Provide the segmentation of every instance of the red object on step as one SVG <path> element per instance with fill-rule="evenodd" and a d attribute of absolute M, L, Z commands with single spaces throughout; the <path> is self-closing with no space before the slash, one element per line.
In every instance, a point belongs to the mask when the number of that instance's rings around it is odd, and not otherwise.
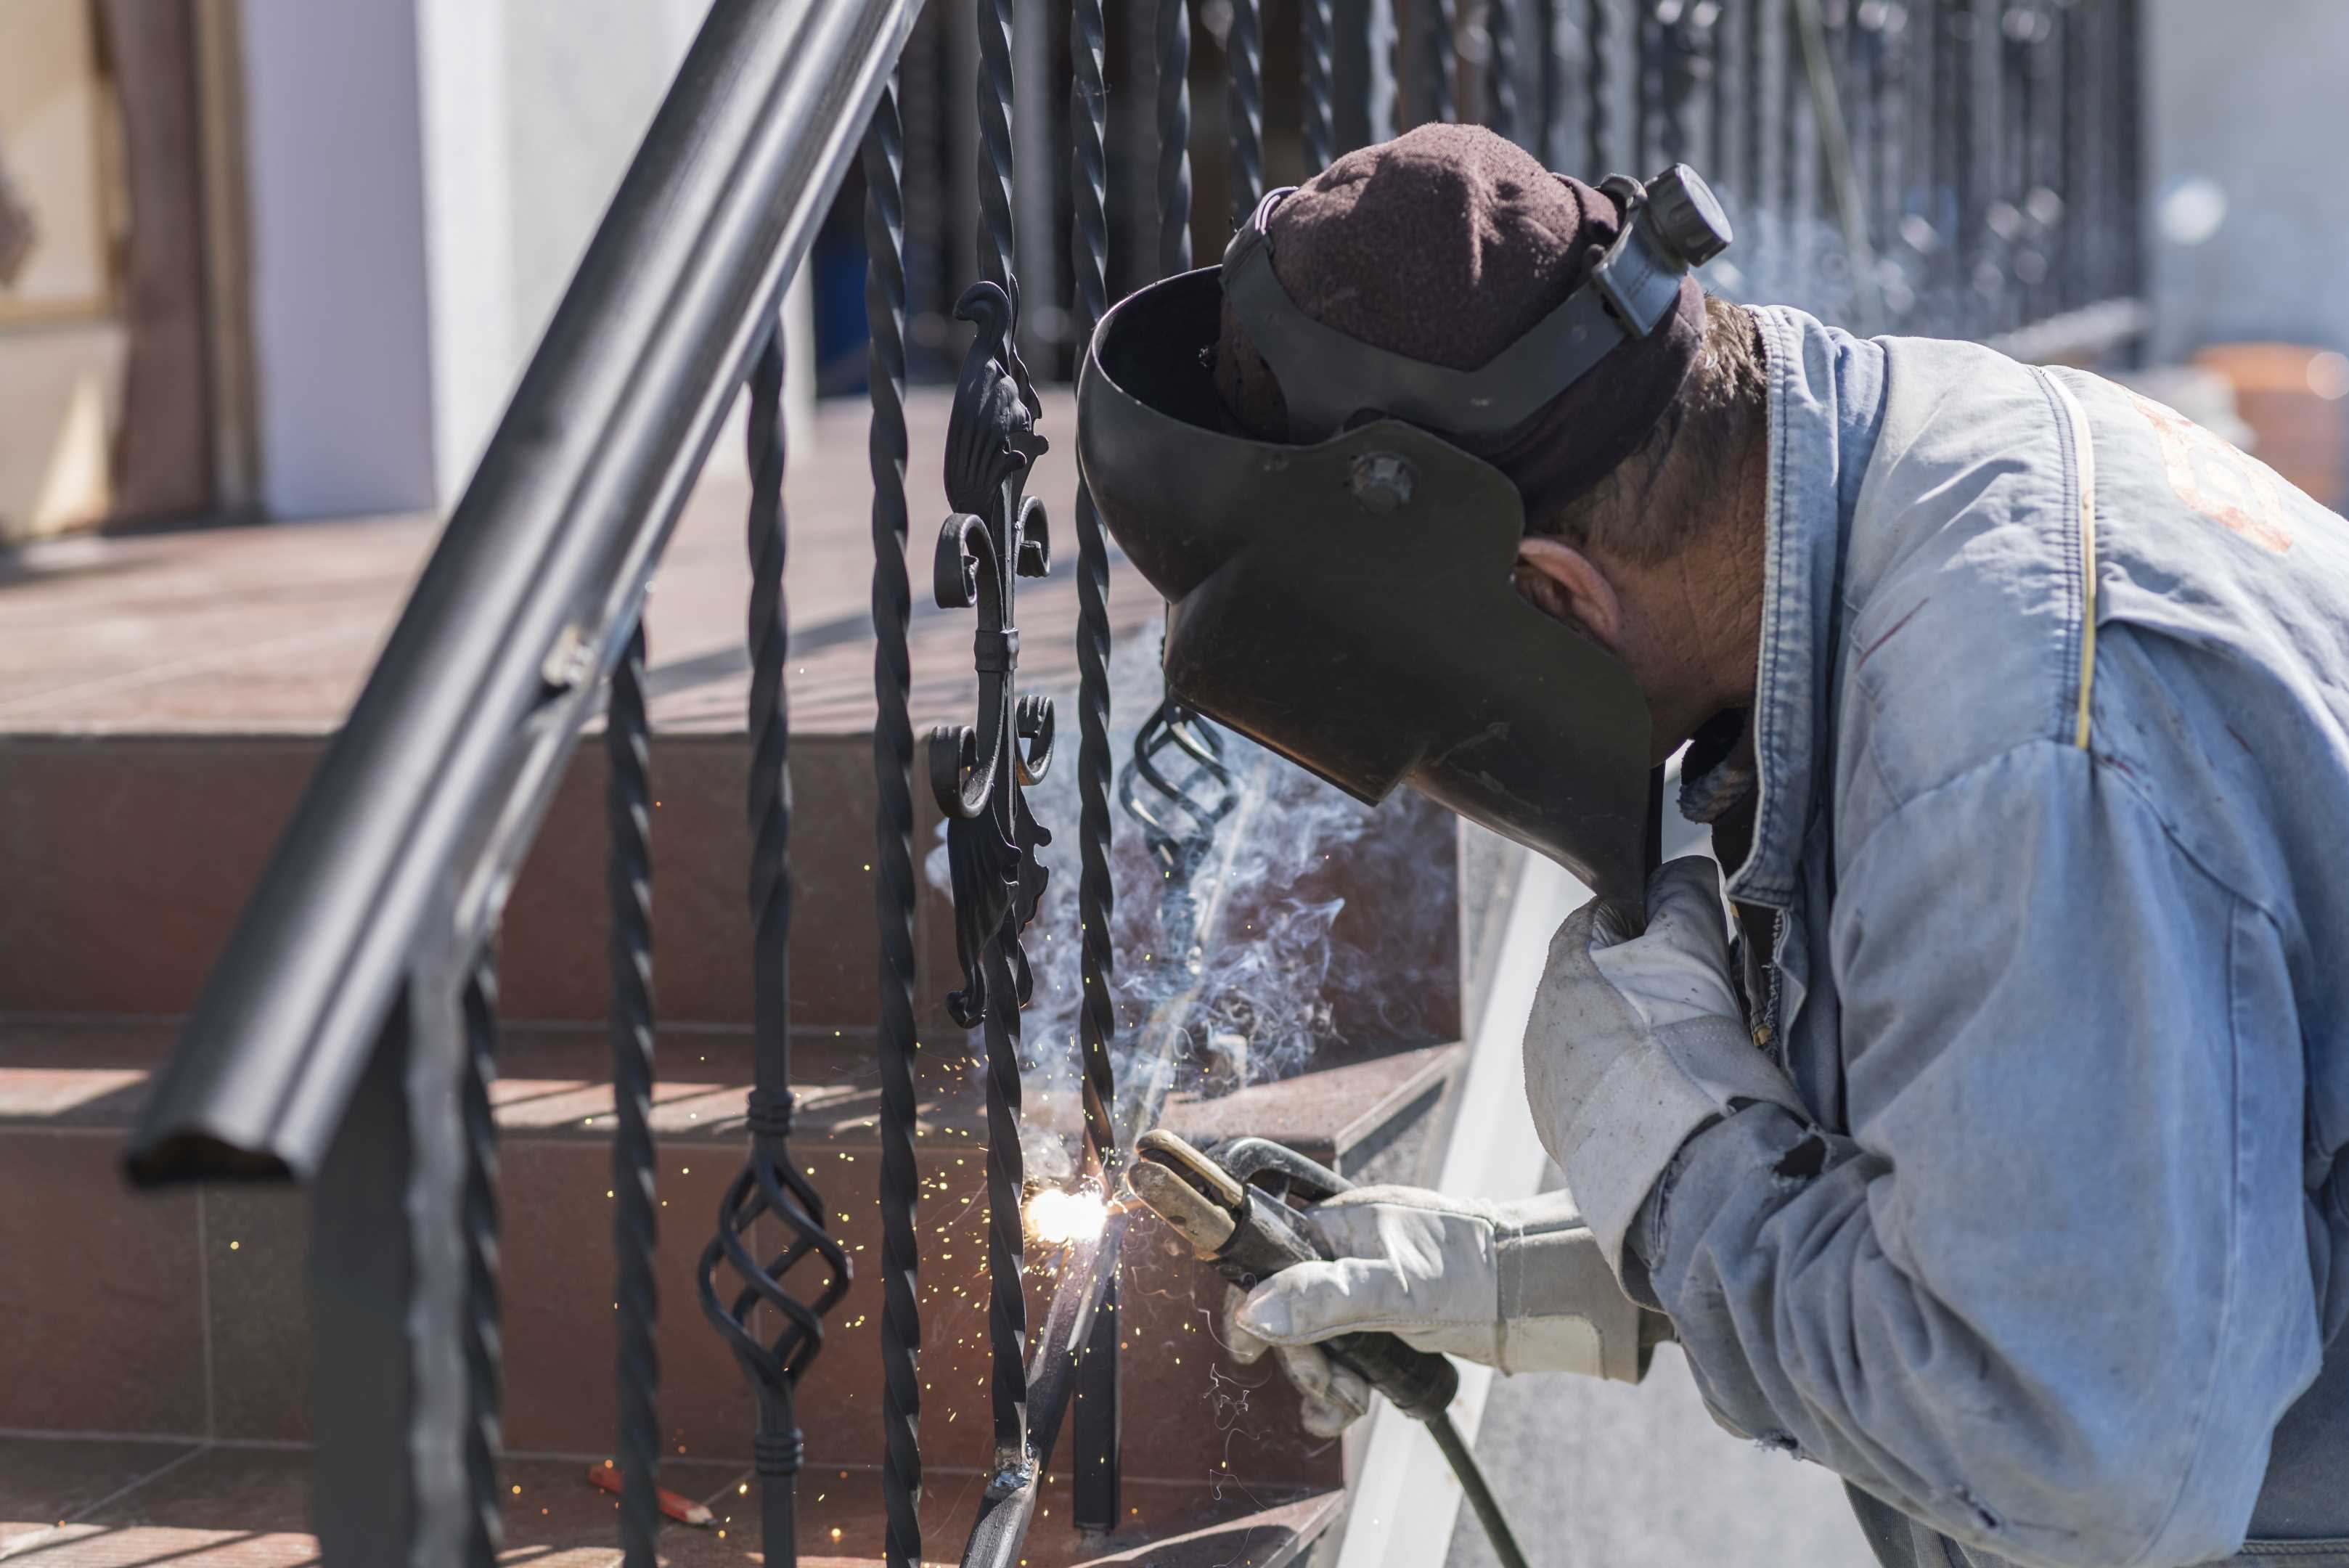
<path fill-rule="evenodd" d="M 709 1508 L 666 1489 L 657 1489 L 657 1500 L 662 1513 L 671 1519 L 698 1527 L 708 1527 L 715 1523 L 714 1515 Z M 587 1479 L 593 1487 L 616 1495 L 622 1490 L 623 1483 L 620 1472 L 608 1462 L 588 1467 Z"/>

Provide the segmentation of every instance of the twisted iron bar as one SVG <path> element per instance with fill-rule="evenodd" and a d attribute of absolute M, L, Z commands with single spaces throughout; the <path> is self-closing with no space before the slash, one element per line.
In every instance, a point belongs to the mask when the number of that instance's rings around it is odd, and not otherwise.
<path fill-rule="evenodd" d="M 905 556 L 910 523 L 904 484 L 909 446 L 905 414 L 906 289 L 898 81 L 894 73 L 877 100 L 862 154 L 866 184 L 869 463 L 873 483 L 871 607 L 875 630 L 874 759 L 876 785 L 875 902 L 879 952 L 880 1199 L 883 1299 L 879 1332 L 883 1380 L 885 1562 L 892 1568 L 917 1568 L 921 1559 L 922 1467 L 919 1446 L 921 1324 L 918 1299 L 916 1119 L 912 773 L 914 744 L 909 711 L 911 589 Z"/>
<path fill-rule="evenodd" d="M 1669 20 L 1659 15 L 1658 47 L 1661 98 L 1661 158 L 1651 161 L 1667 165 L 1688 159 L 1692 144 L 1689 126 L 1689 112 L 1699 88 L 1702 52 L 1705 46 L 1704 30 L 1696 23 L 1694 7 L 1683 7 Z"/>
<path fill-rule="evenodd" d="M 1243 224 L 1263 193 L 1261 136 L 1263 114 L 1260 73 L 1261 39 L 1257 0 L 1229 0 L 1232 19 L 1226 36 L 1231 198 L 1234 228 Z"/>
<path fill-rule="evenodd" d="M 1565 117 L 1565 88 L 1561 44 L 1561 0 L 1531 0 L 1537 45 L 1536 152 L 1547 165 L 1564 168 L 1566 161 L 1560 141 L 1560 131 Z M 1586 176 L 1596 171 L 1585 170 Z"/>
<path fill-rule="evenodd" d="M 899 118 L 899 177 L 891 182 L 898 196 L 900 269 L 907 322 L 934 317 L 942 324 L 947 307 L 943 266 L 948 199 L 944 187 L 939 153 L 943 120 L 946 109 L 939 34 L 947 18 L 942 12 L 925 10 L 887 88 Z"/>
<path fill-rule="evenodd" d="M 648 736 L 645 688 L 647 641 L 641 613 L 612 675 L 606 722 L 609 937 L 610 1026 L 616 1123 L 612 1158 L 618 1322 L 618 1466 L 621 1480 L 620 1532 L 626 1568 L 654 1568 L 659 1524 L 656 1246 L 657 1241 L 656 1148 L 649 1118 L 655 1073 L 651 963 Z"/>
<path fill-rule="evenodd" d="M 1190 269 L 1192 192 L 1188 149 L 1190 124 L 1188 76 L 1191 25 L 1187 0 L 1158 0 L 1156 44 L 1159 225 L 1159 271 L 1166 276 Z"/>
<path fill-rule="evenodd" d="M 1585 137 L 1588 144 L 1588 171 L 1594 176 L 1609 171 L 1609 101 L 1611 90 L 1610 0 L 1586 0 L 1585 21 L 1587 88 Z"/>
<path fill-rule="evenodd" d="M 1801 49 L 1799 0 L 1782 0 L 1783 24 L 1778 45 L 1778 81 L 1781 113 L 1779 176 L 1781 193 L 1776 207 L 1780 233 L 1788 265 L 1795 276 L 1807 275 L 1807 229 L 1800 205 L 1802 169 L 1800 124 L 1802 100 L 1797 82 Z"/>
<path fill-rule="evenodd" d="M 1309 177 L 1328 166 L 1334 155 L 1332 78 L 1332 0 L 1299 0 L 1301 84 L 1300 138 L 1305 169 Z"/>
<path fill-rule="evenodd" d="M 1105 1196 L 1115 1185 L 1119 1147 L 1111 1047 L 1115 1036 L 1110 810 L 1109 566 L 1106 535 L 1081 473 L 1075 495 L 1078 595 L 1081 1002 L 1079 1042 L 1088 1166 Z M 1103 18 L 1101 0 L 1074 0 L 1071 12 L 1073 190 L 1072 267 L 1080 342 L 1088 339 L 1106 308 L 1107 247 Z M 1113 1252 L 1102 1262 L 1109 1274 L 1080 1368 L 1075 1430 L 1074 1519 L 1081 1529 L 1105 1532 L 1120 1523 L 1117 1259 Z"/>
<path fill-rule="evenodd" d="M 1015 163 L 1012 137 L 1015 77 L 1011 48 L 1012 0 L 976 0 L 978 70 L 976 91 L 979 146 L 977 174 L 980 220 L 978 266 L 980 278 L 998 286 L 1016 304 L 1016 233 L 1011 197 Z"/>
<path fill-rule="evenodd" d="M 1737 192 L 1746 214 L 1757 220 L 1765 207 L 1766 140 L 1765 121 L 1768 99 L 1764 80 L 1768 33 L 1764 12 L 1769 0 L 1740 0 L 1744 16 L 1744 79 L 1741 85 L 1741 107 L 1743 121 L 1743 179 Z"/>
<path fill-rule="evenodd" d="M 1706 33 L 1709 96 L 1706 117 L 1709 166 L 1707 175 L 1717 170 L 1724 181 L 1730 174 L 1731 99 L 1729 57 L 1731 18 L 1737 9 L 1735 0 L 1724 0 L 1713 14 Z"/>
<path fill-rule="evenodd" d="M 1630 143 L 1632 162 L 1638 171 L 1645 171 L 1651 161 L 1651 151 L 1654 117 L 1660 95 L 1661 40 L 1664 28 L 1657 11 L 1661 4 L 1671 4 L 1673 0 L 1634 0 L 1632 25 L 1632 95 Z"/>
<path fill-rule="evenodd" d="M 1457 119 L 1455 94 L 1457 62 L 1452 0 L 1420 0 L 1423 28 L 1420 57 L 1422 122 L 1450 122 Z"/>
<path fill-rule="evenodd" d="M 715 1237 L 699 1260 L 698 1293 L 705 1314 L 728 1342 L 758 1395 L 760 1412 L 752 1455 L 760 1485 L 762 1547 L 767 1563 L 786 1568 L 796 1562 L 795 1480 L 804 1449 L 792 1402 L 796 1384 L 823 1346 L 823 1319 L 844 1296 L 852 1276 L 846 1251 L 824 1228 L 822 1199 L 791 1158 L 788 1145 L 794 1102 L 790 1087 L 788 940 L 792 895 L 787 857 L 791 808 L 787 764 L 788 717 L 785 677 L 789 629 L 782 580 L 787 541 L 781 494 L 786 449 L 782 405 L 783 348 L 779 323 L 772 327 L 751 372 L 748 440 L 751 489 L 748 532 L 753 571 L 750 603 L 752 772 L 749 794 L 753 841 L 750 888 L 754 923 L 754 1082 L 745 1123 L 752 1139 L 750 1156 L 721 1200 Z M 748 1243 L 758 1220 L 771 1216 L 787 1235 L 783 1250 L 762 1266 Z M 785 1277 L 810 1256 L 825 1275 L 812 1302 L 785 1289 Z M 752 1324 L 761 1303 L 780 1320 L 771 1340 L 761 1342 Z M 730 1302 L 721 1300 L 717 1276 L 722 1262 L 741 1282 Z"/>
<path fill-rule="evenodd" d="M 497 1133 L 489 1090 L 495 1078 L 497 982 L 493 957 L 485 947 L 468 974 L 460 1002 L 467 1052 L 460 1089 L 460 1112 L 466 1144 L 462 1206 L 466 1251 L 463 1356 L 466 1374 L 469 1416 L 464 1433 L 464 1459 L 470 1501 L 465 1558 L 468 1568 L 492 1568 L 502 1542 L 502 1501 L 496 1470 L 502 1425 L 502 1345 L 499 1271 L 501 1214 L 497 1190 Z"/>
<path fill-rule="evenodd" d="M 1515 141 L 1518 133 L 1517 52 L 1516 32 L 1516 0 L 1488 0 L 1486 14 L 1489 61 L 1487 125 L 1497 134 Z"/>
<path fill-rule="evenodd" d="M 1080 904 L 1082 1000 L 1080 1013 L 1083 1111 L 1089 1156 L 1105 1181 L 1115 1157 L 1117 1136 L 1110 1116 L 1114 1086 L 1109 1050 L 1116 1030 L 1111 989 L 1115 961 L 1110 934 L 1114 898 L 1109 859 L 1112 828 L 1110 812 L 1108 555 L 1105 533 L 1081 473 L 1076 489 L 1079 694 Z M 1101 0 L 1075 0 L 1072 10 L 1073 271 L 1080 340 L 1089 339 L 1106 307 L 1106 163 L 1104 154 L 1103 19 Z"/>

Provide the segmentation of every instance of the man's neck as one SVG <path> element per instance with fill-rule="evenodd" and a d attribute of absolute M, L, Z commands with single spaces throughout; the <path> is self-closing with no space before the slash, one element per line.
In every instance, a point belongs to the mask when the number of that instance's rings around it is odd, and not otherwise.
<path fill-rule="evenodd" d="M 1634 663 L 1651 705 L 1660 748 L 1670 751 L 1719 711 L 1751 706 L 1755 692 L 1766 557 L 1766 443 L 1758 429 L 1739 462 L 1736 482 L 1717 491 L 1720 513 L 1701 528 L 1692 546 L 1658 566 L 1609 563 L 1624 598 Z"/>

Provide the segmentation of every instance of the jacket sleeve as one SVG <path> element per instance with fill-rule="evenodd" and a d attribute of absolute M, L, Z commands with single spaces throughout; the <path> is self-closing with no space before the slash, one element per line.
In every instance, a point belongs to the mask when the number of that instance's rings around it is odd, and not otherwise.
<path fill-rule="evenodd" d="M 1777 1106 L 1748 1106 L 1690 1139 L 1650 1201 L 1635 1241 L 1715 1417 L 1749 1437 L 1807 1456 L 1958 1540 L 2028 1564 L 2152 1565 L 2201 1563 L 2238 1549 L 2262 1480 L 2272 1428 L 2320 1361 L 2301 1183 L 2302 1047 L 2282 945 L 2270 917 L 2212 879 L 2178 846 L 2129 781 L 2052 742 L 2012 751 L 1899 808 L 1843 864 L 1832 938 L 1852 1136 L 1828 1136 Z"/>

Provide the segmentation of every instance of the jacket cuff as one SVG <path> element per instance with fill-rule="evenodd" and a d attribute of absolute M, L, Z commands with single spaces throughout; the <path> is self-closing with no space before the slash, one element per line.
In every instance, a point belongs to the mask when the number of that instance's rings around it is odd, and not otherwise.
<path fill-rule="evenodd" d="M 1652 1190 L 1684 1143 L 1702 1127 L 1744 1103 L 1766 1100 L 1808 1119 L 1792 1084 L 1753 1044 L 1736 1019 L 1706 1015 L 1656 1030 L 1650 1049 L 1626 1050 L 1614 1060 L 1578 1106 L 1564 1143 L 1568 1185 L 1611 1270 L 1621 1280 L 1625 1241 Z"/>
<path fill-rule="evenodd" d="M 1561 1191 L 1497 1210 L 1496 1262 L 1499 1336 L 1496 1364 L 1503 1372 L 1565 1371 L 1629 1382 L 1640 1382 L 1645 1369 L 1640 1343 L 1640 1308 L 1624 1293 L 1572 1199 Z"/>

